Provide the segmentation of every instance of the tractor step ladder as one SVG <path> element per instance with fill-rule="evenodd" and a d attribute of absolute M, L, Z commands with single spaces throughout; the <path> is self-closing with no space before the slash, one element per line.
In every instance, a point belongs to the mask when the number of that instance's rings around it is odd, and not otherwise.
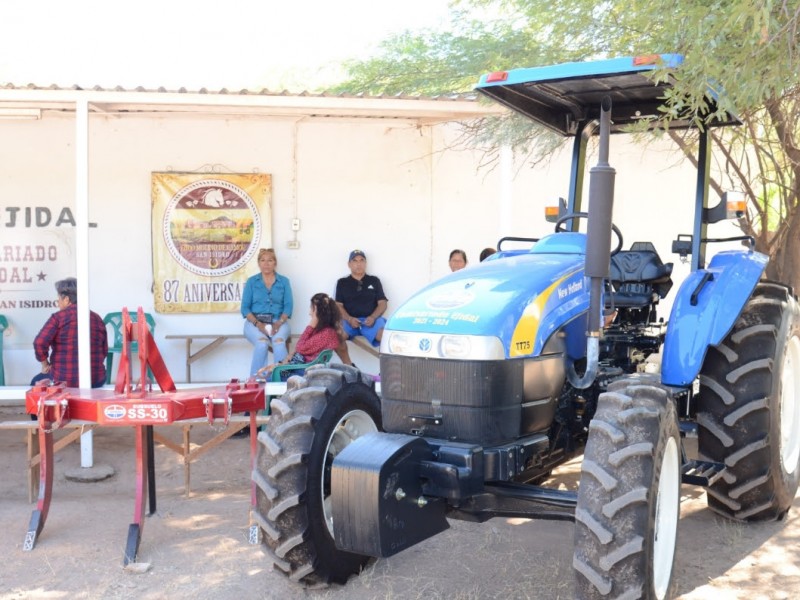
<path fill-rule="evenodd" d="M 720 463 L 694 460 L 688 460 L 682 467 L 682 482 L 705 487 L 709 487 L 715 483 L 722 475 L 726 468 L 724 463 Z"/>

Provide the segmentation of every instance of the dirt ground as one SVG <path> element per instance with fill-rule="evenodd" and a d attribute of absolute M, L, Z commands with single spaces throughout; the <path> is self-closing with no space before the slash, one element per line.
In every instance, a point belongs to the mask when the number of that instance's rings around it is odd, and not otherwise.
<path fill-rule="evenodd" d="M 260 547 L 248 544 L 247 535 L 250 492 L 248 439 L 230 439 L 192 464 L 192 496 L 184 497 L 181 457 L 163 447 L 156 446 L 157 512 L 146 520 L 137 561 L 148 570 L 136 573 L 122 569 L 123 546 L 133 514 L 135 464 L 131 428 L 105 428 L 94 432 L 94 463 L 111 465 L 117 474 L 99 483 L 78 483 L 66 480 L 63 471 L 80 466 L 77 443 L 57 454 L 53 500 L 47 523 L 32 553 L 21 550 L 33 506 L 27 502 L 24 432 L 0 430 L 0 600 L 80 598 L 135 599 L 338 599 L 563 599 L 572 598 L 572 524 L 497 518 L 483 525 L 453 521 L 451 529 L 392 558 L 374 561 L 360 577 L 353 578 L 346 586 L 310 591 L 298 588 L 272 569 Z M 679 599 L 800 599 L 800 496 L 784 522 L 742 525 L 719 518 L 705 508 L 705 494 L 701 489 L 683 486 L 676 572 Z M 563 487 L 575 486 L 577 465 L 568 465 L 555 479 Z M 213 433 L 205 426 L 193 429 L 193 441 L 203 441 Z M 15 409 L 0 409 L 0 421 L 23 418 Z M 177 441 L 180 435 L 179 428 L 161 428 Z"/>

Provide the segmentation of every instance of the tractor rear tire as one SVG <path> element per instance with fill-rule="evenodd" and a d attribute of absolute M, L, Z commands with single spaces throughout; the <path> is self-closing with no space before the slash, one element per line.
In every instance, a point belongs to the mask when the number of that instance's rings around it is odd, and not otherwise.
<path fill-rule="evenodd" d="M 681 447 L 674 401 L 652 376 L 632 376 L 614 383 L 599 398 L 596 414 L 590 423 L 581 476 L 575 518 L 575 545 L 573 561 L 575 572 L 575 597 L 581 599 L 634 598 L 663 599 L 671 597 L 679 508 L 681 473 Z"/>
<path fill-rule="evenodd" d="M 271 402 L 271 415 L 265 429 L 258 437 L 258 454 L 252 476 L 256 487 L 256 506 L 254 517 L 260 528 L 264 547 L 277 569 L 294 581 L 306 587 L 321 587 L 331 583 L 345 583 L 350 576 L 358 573 L 371 557 L 338 550 L 334 543 L 332 514 L 330 500 L 330 470 L 333 459 L 345 447 L 362 435 L 381 430 L 380 401 L 374 390 L 374 383 L 362 377 L 358 370 L 340 365 L 320 366 L 307 369 L 305 377 L 292 377 L 287 384 L 287 393 Z"/>
<path fill-rule="evenodd" d="M 723 463 L 725 468 L 721 475 L 707 490 L 708 507 L 726 517 L 741 521 L 781 520 L 790 508 L 796 494 L 800 472 L 800 307 L 786 287 L 771 283 L 763 282 L 758 284 L 731 331 L 719 345 L 709 349 L 700 374 L 700 390 L 697 414 L 699 459 Z"/>

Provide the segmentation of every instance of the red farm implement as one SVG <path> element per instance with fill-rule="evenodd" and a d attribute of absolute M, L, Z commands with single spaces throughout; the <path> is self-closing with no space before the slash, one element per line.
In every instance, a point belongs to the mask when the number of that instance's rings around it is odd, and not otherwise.
<path fill-rule="evenodd" d="M 128 311 L 123 308 L 123 331 L 124 343 L 114 390 L 67 388 L 62 384 L 43 381 L 26 393 L 26 412 L 38 416 L 41 465 L 39 493 L 37 505 L 31 516 L 23 547 L 27 552 L 33 549 L 46 521 L 52 497 L 54 464 L 53 433 L 74 419 L 92 422 L 102 426 L 129 426 L 135 428 L 136 452 L 136 494 L 133 521 L 129 526 L 123 564 L 135 562 L 143 530 L 146 497 L 149 505 L 149 515 L 156 511 L 153 427 L 190 419 L 207 418 L 209 424 L 227 424 L 232 414 L 246 412 L 250 414 L 251 467 L 255 454 L 257 413 L 265 408 L 265 386 L 253 380 L 242 382 L 234 379 L 225 385 L 178 391 L 149 330 L 141 308 L 138 309 L 138 322 L 132 323 Z M 131 341 L 138 341 L 139 383 L 134 385 L 131 351 Z M 148 367 L 160 391 L 153 391 L 148 382 Z M 251 493 L 251 507 L 255 504 L 255 489 Z"/>

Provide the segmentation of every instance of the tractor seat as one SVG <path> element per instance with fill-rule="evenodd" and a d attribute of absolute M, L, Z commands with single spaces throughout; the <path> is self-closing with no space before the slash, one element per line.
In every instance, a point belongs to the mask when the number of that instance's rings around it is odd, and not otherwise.
<path fill-rule="evenodd" d="M 612 286 L 613 305 L 617 307 L 642 307 L 650 305 L 653 299 L 651 295 L 655 292 L 659 298 L 664 298 L 672 287 L 671 275 L 674 263 L 663 264 L 652 242 L 635 242 L 628 251 L 621 251 L 611 257 L 610 268 L 610 279 Z"/>

